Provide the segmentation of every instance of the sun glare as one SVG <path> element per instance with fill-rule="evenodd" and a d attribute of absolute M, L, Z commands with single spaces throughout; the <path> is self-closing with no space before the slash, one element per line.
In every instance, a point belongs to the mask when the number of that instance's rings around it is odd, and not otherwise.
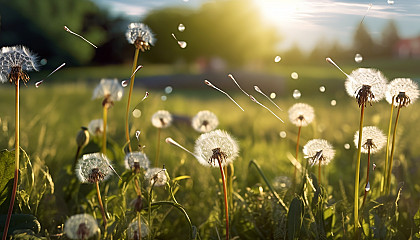
<path fill-rule="evenodd" d="M 305 4 L 305 0 L 255 0 L 256 5 L 259 6 L 260 11 L 262 15 L 266 20 L 282 26 L 290 24 L 294 22 L 300 18 L 303 17 L 303 13 L 308 11 L 309 5 Z"/>

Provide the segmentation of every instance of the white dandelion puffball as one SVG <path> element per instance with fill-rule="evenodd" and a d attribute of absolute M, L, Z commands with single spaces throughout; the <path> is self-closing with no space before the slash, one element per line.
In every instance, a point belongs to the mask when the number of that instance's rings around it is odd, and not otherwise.
<path fill-rule="evenodd" d="M 365 86 L 369 86 L 370 91 L 373 95 L 373 97 L 369 98 L 369 102 L 377 102 L 384 98 L 386 89 L 387 80 L 385 76 L 378 70 L 369 68 L 358 68 L 352 72 L 345 82 L 345 87 L 348 95 L 352 97 L 357 98 L 360 90 Z"/>
<path fill-rule="evenodd" d="M 215 130 L 208 133 L 205 133 L 199 136 L 195 143 L 194 153 L 197 159 L 202 165 L 207 166 L 219 167 L 217 158 L 221 158 L 222 167 L 232 162 L 238 155 L 239 151 L 239 147 L 237 142 L 231 135 L 226 132 L 222 130 Z"/>
<path fill-rule="evenodd" d="M 90 122 L 88 125 L 88 130 L 91 134 L 95 136 L 101 136 L 104 130 L 104 124 L 103 119 L 96 119 L 91 121 Z"/>
<path fill-rule="evenodd" d="M 363 127 L 362 131 L 361 152 L 364 153 L 368 153 L 370 147 L 370 153 L 372 154 L 376 153 L 382 149 L 386 144 L 387 140 L 387 138 L 383 132 L 378 128 L 374 126 L 365 126 L 367 127 Z M 356 147 L 357 149 L 358 147 L 359 135 L 359 131 L 357 131 L 354 136 L 354 143 Z"/>
<path fill-rule="evenodd" d="M 64 233 L 71 239 L 88 239 L 93 236 L 100 231 L 97 222 L 91 215 L 87 214 L 79 214 L 71 216 L 69 219 L 67 219 L 64 225 Z"/>
<path fill-rule="evenodd" d="M 218 126 L 219 122 L 217 116 L 213 113 L 209 111 L 205 110 L 197 113 L 192 119 L 191 124 L 194 129 L 199 132 L 204 133 L 209 132 L 213 130 Z"/>
<path fill-rule="evenodd" d="M 144 238 L 148 235 L 148 231 L 149 231 L 147 226 L 144 222 L 142 218 L 141 221 L 141 237 L 137 236 L 139 235 L 139 227 L 138 222 L 137 220 L 130 223 L 127 229 L 127 235 L 128 239 L 140 239 Z"/>
<path fill-rule="evenodd" d="M 392 104 L 392 99 L 395 98 L 394 101 L 394 106 L 398 107 L 400 103 L 398 97 L 400 93 L 404 93 L 406 98 L 408 98 L 408 100 L 404 106 L 407 106 L 415 102 L 419 96 L 419 92 L 418 85 L 410 79 L 408 78 L 396 78 L 389 83 L 387 87 L 386 95 L 386 99 L 388 103 Z"/>
<path fill-rule="evenodd" d="M 126 36 L 127 40 L 130 44 L 134 44 L 137 39 L 147 44 L 148 45 L 153 45 L 155 41 L 154 36 L 149 27 L 146 25 L 142 23 L 130 23 L 126 32 Z"/>
<path fill-rule="evenodd" d="M 123 94 L 123 88 L 117 79 L 101 79 L 100 83 L 97 86 L 94 90 L 92 99 L 105 98 L 109 98 L 109 100 L 113 102 L 122 100 Z"/>
<path fill-rule="evenodd" d="M 334 158 L 335 152 L 335 151 L 332 146 L 326 140 L 322 139 L 313 139 L 309 141 L 308 141 L 304 147 L 303 148 L 303 152 L 306 158 L 310 159 L 309 160 L 311 165 L 318 164 L 320 160 L 321 165 L 327 165 Z"/>
<path fill-rule="evenodd" d="M 150 166 L 150 162 L 148 158 L 145 153 L 139 152 L 130 152 L 126 154 L 124 162 L 125 164 L 126 169 L 130 169 L 129 170 L 133 169 L 137 167 L 147 170 Z"/>
<path fill-rule="evenodd" d="M 296 103 L 288 110 L 289 118 L 289 119 L 292 123 L 293 124 L 299 127 L 303 126 L 307 126 L 309 124 L 313 121 L 315 116 L 313 107 L 307 104 L 303 103 Z"/>
<path fill-rule="evenodd" d="M 76 165 L 75 172 L 80 182 L 85 183 L 91 183 L 100 182 L 105 180 L 109 178 L 113 173 L 110 163 L 108 159 L 104 154 L 100 153 L 92 153 L 90 154 L 84 154 L 81 159 L 79 159 Z"/>
<path fill-rule="evenodd" d="M 166 128 L 170 126 L 172 122 L 173 119 L 171 114 L 168 111 L 164 110 L 160 110 L 153 114 L 153 115 L 151 119 L 152 125 L 157 128 Z"/>
<path fill-rule="evenodd" d="M 145 178 L 152 187 L 152 185 L 157 186 L 164 186 L 167 182 L 168 178 L 167 180 L 166 170 L 161 168 L 149 168 L 146 173 L 145 176 Z"/>
<path fill-rule="evenodd" d="M 29 49 L 23 46 L 14 46 L 12 47 L 4 47 L 0 49 L 0 82 L 3 83 L 8 82 L 6 81 L 12 82 L 13 80 L 10 75 L 13 71 L 11 70 L 20 72 L 25 71 L 34 71 L 32 70 L 38 71 L 38 66 L 37 59 L 36 55 L 32 53 Z M 27 79 L 19 79 L 25 82 L 27 82 Z M 27 76 L 24 72 L 22 76 Z"/>

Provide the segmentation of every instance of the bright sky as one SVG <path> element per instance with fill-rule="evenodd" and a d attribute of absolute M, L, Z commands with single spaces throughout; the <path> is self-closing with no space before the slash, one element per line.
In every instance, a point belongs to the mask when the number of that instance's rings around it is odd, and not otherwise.
<path fill-rule="evenodd" d="M 420 0 L 373 0 L 369 1 L 357 0 L 266 0 L 254 0 L 265 19 L 269 22 L 277 26 L 284 39 L 279 48 L 286 48 L 291 46 L 295 41 L 303 50 L 311 50 L 315 44 L 321 40 L 325 42 L 333 43 L 336 39 L 344 46 L 349 46 L 352 42 L 353 36 L 355 29 L 364 17 L 363 22 L 367 27 L 371 35 L 375 38 L 380 38 L 380 34 L 390 19 L 395 20 L 401 37 L 406 38 L 420 36 Z M 93 0 L 102 6 L 110 8 L 111 12 L 128 16 L 138 19 L 146 15 L 149 10 L 160 8 L 174 6 L 198 7 L 204 2 L 218 0 Z"/>

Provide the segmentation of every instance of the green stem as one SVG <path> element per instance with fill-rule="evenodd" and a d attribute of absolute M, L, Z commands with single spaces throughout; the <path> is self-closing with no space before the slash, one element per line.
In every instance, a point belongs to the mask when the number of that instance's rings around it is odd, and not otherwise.
<path fill-rule="evenodd" d="M 135 184 L 135 188 L 138 198 L 140 198 L 141 201 L 141 191 L 140 182 L 138 176 L 136 176 L 134 180 Z M 140 236 L 142 236 L 141 231 L 141 214 L 140 210 L 142 209 L 136 209 L 137 211 L 137 216 L 139 232 L 139 239 L 143 238 Z"/>
<path fill-rule="evenodd" d="M 318 167 L 318 177 L 319 185 L 321 185 L 321 159 L 319 159 L 318 162 L 319 162 Z"/>
<path fill-rule="evenodd" d="M 99 186 L 99 182 L 97 180 L 96 185 L 96 187 L 98 199 L 98 204 L 99 202 L 102 217 L 104 226 L 104 236 L 106 236 L 107 232 L 107 221 L 105 212 L 101 197 Z"/>
<path fill-rule="evenodd" d="M 3 233 L 2 240 L 6 240 L 7 235 L 13 209 L 16 196 L 17 187 L 19 171 L 19 154 L 20 150 L 19 141 L 19 128 L 20 130 L 19 121 L 19 79 L 18 79 L 15 84 L 16 84 L 15 93 L 15 164 L 14 179 L 13 186 L 10 203 L 4 228 Z"/>
<path fill-rule="evenodd" d="M 396 134 L 398 121 L 399 119 L 400 112 L 402 105 L 401 107 L 401 103 L 398 107 L 395 123 L 394 127 L 392 143 L 390 158 L 386 184 L 386 194 L 388 195 L 390 192 L 390 188 L 392 169 L 393 159 L 395 147 Z"/>
<path fill-rule="evenodd" d="M 363 207 L 364 206 L 368 191 L 366 191 L 366 189 L 369 183 L 369 179 L 370 163 L 370 152 L 371 148 L 369 145 L 368 150 L 368 154 L 367 169 L 367 173 L 366 180 L 365 189 L 364 196 L 362 204 L 362 209 Z"/>
<path fill-rule="evenodd" d="M 359 200 L 359 187 L 360 169 L 361 149 L 362 135 L 363 125 L 364 115 L 364 111 L 365 107 L 363 103 L 361 106 L 361 112 L 359 130 L 358 149 L 357 158 L 356 169 L 355 178 L 354 199 L 354 224 L 355 236 L 358 237 L 358 225 L 359 227 L 358 220 Z"/>
<path fill-rule="evenodd" d="M 141 215 L 139 211 L 137 213 L 138 229 L 138 235 L 139 239 L 142 239 L 141 224 Z"/>
<path fill-rule="evenodd" d="M 161 128 L 158 128 L 157 139 L 157 147 L 156 154 L 155 163 L 155 167 L 159 167 L 159 162 L 160 146 L 160 142 Z"/>
<path fill-rule="evenodd" d="M 288 208 L 271 185 L 268 180 L 265 176 L 260 167 L 254 160 L 252 160 L 249 162 L 249 166 L 254 165 L 257 170 L 262 177 L 264 181 L 276 199 L 284 209 L 287 213 L 288 209 Z"/>
<path fill-rule="evenodd" d="M 386 154 L 384 171 L 383 175 L 381 179 L 381 191 L 382 195 L 385 191 L 385 187 L 388 166 L 389 150 L 389 145 L 391 132 L 392 120 L 394 104 L 394 98 L 392 99 L 391 108 L 389 122 L 389 126 L 388 131 L 386 149 Z"/>
<path fill-rule="evenodd" d="M 299 146 L 301 131 L 301 126 L 299 126 L 298 131 L 297 142 L 296 147 L 296 151 L 295 158 L 297 162 L 298 160 Z M 294 170 L 294 174 L 293 181 L 294 185 L 296 184 L 297 180 L 297 168 L 295 164 Z"/>
<path fill-rule="evenodd" d="M 106 155 L 106 151 L 107 137 L 107 118 L 108 108 L 109 107 L 105 106 L 103 108 L 103 132 L 102 149 L 102 153 Z"/>
<path fill-rule="evenodd" d="M 151 240 L 152 230 L 151 212 L 152 199 L 153 189 L 153 188 L 155 184 L 155 181 L 154 181 L 150 189 L 149 193 L 148 210 L 148 218 L 149 230 L 150 230 L 148 235 L 148 239 Z"/>
<path fill-rule="evenodd" d="M 226 240 L 230 239 L 229 238 L 229 217 L 228 208 L 227 193 L 227 189 L 225 177 L 225 173 L 224 175 L 222 164 L 220 159 L 218 158 L 219 167 L 221 174 L 223 186 L 224 196 L 225 210 L 226 228 Z"/>
<path fill-rule="evenodd" d="M 134 60 L 133 58 L 132 76 L 130 80 L 130 86 L 128 100 L 126 112 L 125 132 L 126 138 L 126 142 L 128 142 L 128 147 L 130 152 L 132 151 L 131 144 L 130 144 L 129 125 L 129 113 L 131 97 L 134 84 L 135 74 L 133 74 L 137 66 L 137 62 L 139 53 L 139 48 L 136 48 L 135 51 Z"/>

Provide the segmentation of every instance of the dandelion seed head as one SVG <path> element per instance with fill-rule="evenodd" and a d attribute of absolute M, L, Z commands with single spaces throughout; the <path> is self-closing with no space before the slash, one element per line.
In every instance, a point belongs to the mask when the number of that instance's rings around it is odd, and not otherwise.
<path fill-rule="evenodd" d="M 407 106 L 415 102 L 419 96 L 420 94 L 418 87 L 418 86 L 415 82 L 408 78 L 396 78 L 389 83 L 387 87 L 386 94 L 386 98 L 387 102 L 391 104 L 392 102 L 393 97 L 394 99 L 394 106 L 398 107 L 400 103 L 403 106 Z M 400 94 L 404 92 L 404 95 Z"/>
<path fill-rule="evenodd" d="M 172 117 L 172 116 L 168 111 L 164 110 L 160 110 L 158 111 L 152 115 L 151 121 L 153 126 L 157 128 L 165 128 L 169 127 L 172 123 L 173 118 Z"/>
<path fill-rule="evenodd" d="M 87 214 L 79 214 L 71 216 L 69 219 L 67 219 L 64 225 L 64 233 L 71 239 L 88 239 L 93 236 L 100 231 L 97 222 L 91 215 Z"/>
<path fill-rule="evenodd" d="M 146 173 L 145 175 L 145 179 L 147 180 L 150 185 L 159 186 L 164 186 L 167 182 L 168 178 L 167 180 L 166 170 L 164 170 L 161 168 L 149 168 Z"/>
<path fill-rule="evenodd" d="M 104 130 L 104 124 L 103 119 L 97 119 L 90 121 L 90 122 L 88 126 L 88 130 L 92 135 L 97 136 L 101 136 Z"/>
<path fill-rule="evenodd" d="M 387 80 L 385 76 L 378 70 L 369 68 L 359 68 L 354 70 L 346 80 L 345 85 L 346 91 L 351 97 L 355 97 L 358 101 L 360 107 L 363 104 L 380 101 L 385 95 Z"/>
<path fill-rule="evenodd" d="M 117 79 L 101 79 L 100 83 L 98 84 L 94 90 L 92 99 L 105 98 L 109 100 L 111 102 L 119 101 L 122 99 L 123 95 L 123 88 Z"/>
<path fill-rule="evenodd" d="M 127 235 L 128 239 L 140 239 L 144 238 L 148 235 L 148 231 L 149 231 L 147 226 L 141 218 L 141 237 L 137 235 L 139 235 L 139 225 L 137 220 L 130 223 L 127 229 Z"/>
<path fill-rule="evenodd" d="M 129 43 L 135 45 L 137 49 L 138 48 L 143 51 L 148 50 L 149 50 L 151 45 L 152 47 L 155 41 L 154 35 L 151 31 L 148 26 L 142 23 L 130 23 L 126 32 L 126 37 Z"/>
<path fill-rule="evenodd" d="M 222 167 L 232 162 L 238 156 L 239 150 L 239 146 L 236 140 L 228 133 L 219 129 L 200 135 L 195 144 L 194 152 L 197 159 L 203 166 L 208 166 L 219 167 L 217 158 L 221 158 Z"/>
<path fill-rule="evenodd" d="M 331 144 L 329 144 L 326 140 L 322 139 L 313 139 L 309 141 L 308 141 L 306 145 L 303 147 L 303 152 L 305 156 L 309 160 L 311 165 L 318 164 L 320 160 L 321 161 L 321 165 L 327 165 L 334 158 L 335 152 Z"/>
<path fill-rule="evenodd" d="M 150 166 L 150 162 L 146 154 L 141 152 L 130 152 L 126 154 L 124 162 L 125 164 L 126 169 L 131 170 L 141 168 L 147 170 Z"/>
<path fill-rule="evenodd" d="M 299 127 L 303 126 L 307 126 L 309 124 L 313 121 L 315 116 L 313 107 L 307 104 L 303 103 L 296 103 L 288 110 L 289 118 L 289 119 L 292 123 L 293 124 Z"/>
<path fill-rule="evenodd" d="M 368 153 L 369 147 L 370 149 L 370 153 L 373 154 L 378 152 L 386 145 L 387 139 L 384 133 L 378 128 L 374 126 L 365 126 L 367 127 L 363 127 L 362 131 L 361 152 L 364 153 Z M 359 131 L 357 131 L 354 136 L 354 143 L 356 147 L 357 149 L 358 147 L 359 135 Z"/>
<path fill-rule="evenodd" d="M 113 172 L 110 166 L 109 161 L 105 155 L 100 153 L 92 153 L 83 155 L 81 159 L 79 159 L 76 165 L 75 171 L 78 178 L 80 182 L 85 183 L 91 183 L 100 182 L 106 180 L 111 176 Z"/>
<path fill-rule="evenodd" d="M 217 116 L 213 113 L 207 110 L 206 110 L 198 112 L 192 119 L 191 122 L 192 127 L 197 131 L 203 133 L 209 132 L 213 130 L 218 126 L 219 122 Z"/>
<path fill-rule="evenodd" d="M 28 71 L 38 71 L 39 63 L 36 55 L 32 53 L 29 49 L 23 46 L 15 46 L 11 47 L 4 47 L 0 49 L 0 82 L 3 83 L 8 82 L 17 84 L 18 80 L 21 80 L 25 83 L 29 81 L 29 76 L 25 73 Z"/>

